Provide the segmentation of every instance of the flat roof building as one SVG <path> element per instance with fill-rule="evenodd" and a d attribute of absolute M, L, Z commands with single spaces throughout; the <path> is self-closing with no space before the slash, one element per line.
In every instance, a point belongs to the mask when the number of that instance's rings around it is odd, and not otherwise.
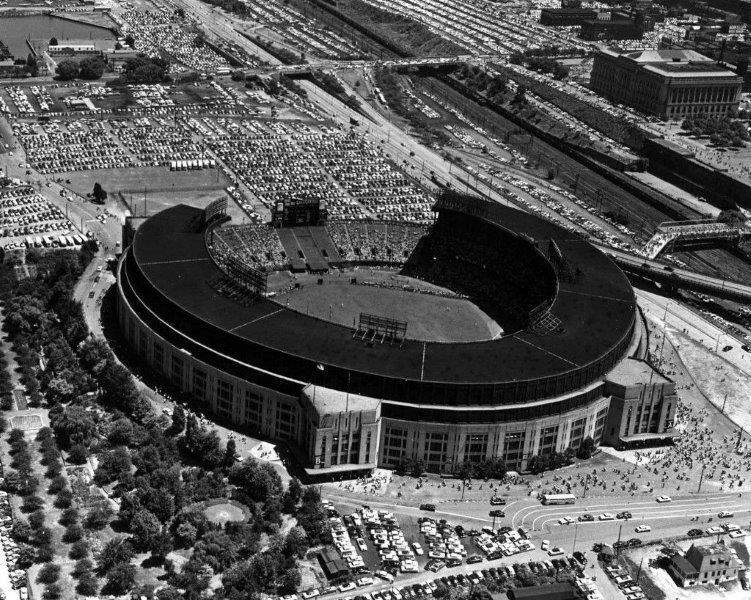
<path fill-rule="evenodd" d="M 681 119 L 688 116 L 706 113 L 715 116 L 725 116 L 734 112 L 738 106 L 741 90 L 742 78 L 705 56 L 690 50 L 644 50 L 626 53 L 620 53 L 615 49 L 601 48 L 595 56 L 590 85 L 593 90 L 613 102 L 625 104 L 645 113 L 656 115 L 665 119 Z"/>

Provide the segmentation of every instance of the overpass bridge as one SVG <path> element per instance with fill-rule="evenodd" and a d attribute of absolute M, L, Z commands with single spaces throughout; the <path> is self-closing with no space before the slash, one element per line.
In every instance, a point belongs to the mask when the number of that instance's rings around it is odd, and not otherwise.
<path fill-rule="evenodd" d="M 723 221 L 712 219 L 687 221 L 666 222 L 659 225 L 655 233 L 641 251 L 642 256 L 649 259 L 655 259 L 662 253 L 696 250 L 737 245 L 751 238 L 751 222 L 736 220 Z"/>
<path fill-rule="evenodd" d="M 669 287 L 699 292 L 737 302 L 751 302 L 751 285 L 701 274 L 685 269 L 670 266 L 652 259 L 642 257 L 604 246 L 599 246 L 601 250 L 612 258 L 625 272 L 658 282 Z"/>

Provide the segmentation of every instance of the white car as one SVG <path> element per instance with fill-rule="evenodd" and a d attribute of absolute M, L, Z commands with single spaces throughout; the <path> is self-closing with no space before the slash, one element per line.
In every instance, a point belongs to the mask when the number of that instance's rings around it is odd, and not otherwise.
<path fill-rule="evenodd" d="M 356 583 L 358 585 L 357 586 L 361 587 L 372 584 L 374 580 L 370 577 L 365 577 L 358 579 Z"/>
<path fill-rule="evenodd" d="M 665 495 L 661 495 L 656 498 L 656 502 L 661 503 L 667 503 L 672 501 L 671 497 Z"/>
<path fill-rule="evenodd" d="M 564 554 L 564 550 L 559 547 L 554 547 L 548 550 L 548 555 L 552 557 L 553 556 L 559 556 Z"/>
<path fill-rule="evenodd" d="M 718 518 L 731 518 L 735 515 L 732 512 L 728 511 L 720 511 L 722 512 L 718 513 Z"/>
<path fill-rule="evenodd" d="M 417 556 L 422 556 L 424 555 L 424 551 L 420 544 L 418 542 L 414 542 L 412 545 L 414 551 Z"/>
<path fill-rule="evenodd" d="M 358 537 L 356 540 L 358 547 L 360 551 L 365 552 L 367 550 L 367 546 L 363 538 Z"/>
<path fill-rule="evenodd" d="M 340 592 L 344 592 L 356 589 L 356 584 L 352 582 L 351 582 L 338 586 L 337 590 Z"/>
<path fill-rule="evenodd" d="M 739 538 L 745 536 L 746 534 L 744 531 L 740 530 L 735 530 L 733 531 L 732 531 L 728 534 L 730 538 Z"/>
<path fill-rule="evenodd" d="M 550 544 L 549 540 L 544 539 L 541 543 L 541 546 L 540 546 L 543 551 L 547 550 L 549 548 Z"/>
<path fill-rule="evenodd" d="M 723 533 L 724 530 L 719 526 L 712 526 L 708 528 L 707 527 L 706 532 L 707 534 L 714 535 L 718 534 Z"/>
<path fill-rule="evenodd" d="M 600 515 L 599 515 L 598 519 L 601 521 L 606 521 L 615 520 L 615 516 L 611 513 L 604 513 Z"/>
<path fill-rule="evenodd" d="M 650 532 L 651 530 L 651 526 L 647 525 L 640 525 L 635 528 L 635 532 L 640 533 Z"/>

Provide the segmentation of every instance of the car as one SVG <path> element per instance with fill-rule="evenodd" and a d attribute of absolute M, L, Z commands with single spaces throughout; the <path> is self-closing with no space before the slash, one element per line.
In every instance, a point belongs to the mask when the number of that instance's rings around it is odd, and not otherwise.
<path fill-rule="evenodd" d="M 496 509 L 489 511 L 489 516 L 492 517 L 497 518 L 501 518 L 505 517 L 505 513 L 503 510 L 499 509 Z"/>
<path fill-rule="evenodd" d="M 92 289 L 89 293 L 88 297 L 90 298 L 94 298 L 95 294 L 95 291 L 93 290 Z"/>
<path fill-rule="evenodd" d="M 722 511 L 718 513 L 718 518 L 732 518 L 735 514 L 729 511 Z"/>
<path fill-rule="evenodd" d="M 424 555 L 424 551 L 419 542 L 413 542 L 412 546 L 416 555 L 418 556 L 422 556 Z"/>
<path fill-rule="evenodd" d="M 643 533 L 650 532 L 651 530 L 651 526 L 647 525 L 640 525 L 635 528 L 635 532 L 638 533 Z"/>
<path fill-rule="evenodd" d="M 309 600 L 316 597 L 320 595 L 320 593 L 317 589 L 313 589 L 302 593 L 302 597 L 306 600 Z"/>
<path fill-rule="evenodd" d="M 723 353 L 724 352 L 727 352 L 731 350 L 732 348 L 732 346 L 731 345 L 727 345 L 722 348 Z"/>
<path fill-rule="evenodd" d="M 729 532 L 729 534 L 728 534 L 730 538 L 738 538 L 742 537 L 746 535 L 746 533 L 741 530 L 736 530 Z"/>
<path fill-rule="evenodd" d="M 483 560 L 481 556 L 476 554 L 474 554 L 467 557 L 466 562 L 468 564 L 474 564 L 479 563 Z"/>
<path fill-rule="evenodd" d="M 689 530 L 687 535 L 690 537 L 697 537 L 702 536 L 704 532 L 701 529 L 695 528 Z"/>
<path fill-rule="evenodd" d="M 586 513 L 579 516 L 578 519 L 581 522 L 590 522 L 595 520 L 593 515 L 589 514 L 590 513 Z"/>
<path fill-rule="evenodd" d="M 661 503 L 665 503 L 672 502 L 672 498 L 668 496 L 664 495 L 661 495 L 656 498 L 656 502 Z"/>
<path fill-rule="evenodd" d="M 436 508 L 434 504 L 430 503 L 422 503 L 424 504 L 420 504 L 419 509 L 422 510 L 431 512 L 435 512 Z"/>
<path fill-rule="evenodd" d="M 706 533 L 711 535 L 715 535 L 723 533 L 724 530 L 719 526 L 712 526 L 706 529 Z"/>
<path fill-rule="evenodd" d="M 599 514 L 598 520 L 603 521 L 615 520 L 615 516 L 611 513 L 604 513 L 600 515 Z"/>
<path fill-rule="evenodd" d="M 549 540 L 545 539 L 543 539 L 540 547 L 543 551 L 547 550 L 549 548 L 550 544 Z"/>
<path fill-rule="evenodd" d="M 631 519 L 632 517 L 632 513 L 628 511 L 621 511 L 623 512 L 619 512 L 616 516 L 617 519 Z"/>
<path fill-rule="evenodd" d="M 634 547 L 642 545 L 642 540 L 638 538 L 632 538 L 627 541 L 627 545 L 630 547 Z"/>
<path fill-rule="evenodd" d="M 548 555 L 551 556 L 560 556 L 564 554 L 564 550 L 559 547 L 553 547 L 548 550 Z"/>
<path fill-rule="evenodd" d="M 583 565 L 587 565 L 587 559 L 585 555 L 580 551 L 574 551 L 573 556 L 577 561 Z"/>
<path fill-rule="evenodd" d="M 496 506 L 501 505 L 505 505 L 507 501 L 506 502 L 506 498 L 501 497 L 497 496 L 493 496 L 490 500 L 491 505 Z"/>
<path fill-rule="evenodd" d="M 344 592 L 356 589 L 356 584 L 352 582 L 348 582 L 350 583 L 343 584 L 339 586 L 338 586 L 337 590 L 340 592 Z"/>
<path fill-rule="evenodd" d="M 97 265 L 96 271 L 99 273 L 101 273 L 103 269 L 101 265 L 99 265 L 98 267 Z"/>
<path fill-rule="evenodd" d="M 358 537 L 357 539 L 356 537 L 356 542 L 360 551 L 364 552 L 367 550 L 367 546 L 363 538 Z"/>
<path fill-rule="evenodd" d="M 357 586 L 362 587 L 372 584 L 375 581 L 370 577 L 362 577 L 356 581 Z"/>

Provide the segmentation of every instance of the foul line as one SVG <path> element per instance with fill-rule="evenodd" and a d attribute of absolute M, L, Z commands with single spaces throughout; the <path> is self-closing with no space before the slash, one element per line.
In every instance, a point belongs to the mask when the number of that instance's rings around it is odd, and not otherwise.
<path fill-rule="evenodd" d="M 269 317 L 274 315 L 286 309 L 282 308 L 280 309 L 256 318 L 245 323 L 239 325 L 228 330 L 231 332 Z"/>

